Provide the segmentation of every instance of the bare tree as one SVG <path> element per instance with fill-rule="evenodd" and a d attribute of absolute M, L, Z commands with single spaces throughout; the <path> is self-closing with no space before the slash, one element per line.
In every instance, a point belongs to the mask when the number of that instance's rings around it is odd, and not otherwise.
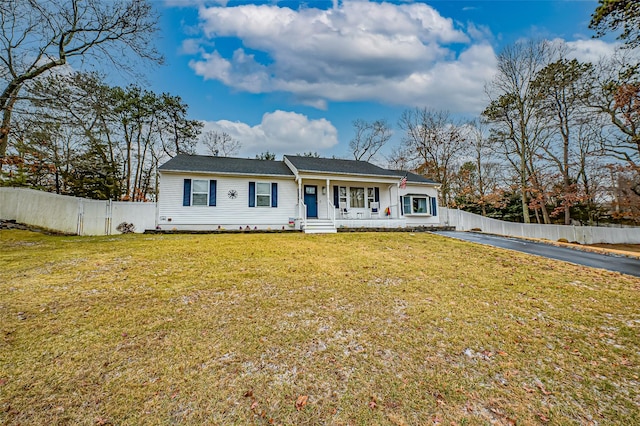
<path fill-rule="evenodd" d="M 418 108 L 404 111 L 399 122 L 400 128 L 405 131 L 403 143 L 407 152 L 411 154 L 417 160 L 416 169 L 419 173 L 424 174 L 436 179 L 441 185 L 442 202 L 447 206 L 449 202 L 452 178 L 458 168 L 458 162 L 464 155 L 467 148 L 467 130 L 465 124 L 454 120 L 447 111 L 441 111 L 424 108 Z"/>
<path fill-rule="evenodd" d="M 491 102 L 482 114 L 492 125 L 492 137 L 503 144 L 503 153 L 518 176 L 521 195 L 522 212 L 525 223 L 530 223 L 528 192 L 530 183 L 536 185 L 535 174 L 535 157 L 548 133 L 546 123 L 538 118 L 537 114 L 539 103 L 539 98 L 531 83 L 541 69 L 551 62 L 554 52 L 553 46 L 548 42 L 537 42 L 527 41 L 508 46 L 498 55 L 498 71 L 492 82 L 487 87 L 487 94 Z"/>
<path fill-rule="evenodd" d="M 241 143 L 237 140 L 233 139 L 230 135 L 225 132 L 219 132 L 211 130 L 202 134 L 201 140 L 211 155 L 215 156 L 228 157 L 237 155 L 241 147 Z"/>
<path fill-rule="evenodd" d="M 352 122 L 355 132 L 355 136 L 350 142 L 349 146 L 354 156 L 355 160 L 370 161 L 389 140 L 392 134 L 391 130 L 386 121 L 381 119 L 372 122 L 368 122 L 362 119 L 358 119 Z"/>
<path fill-rule="evenodd" d="M 0 108 L 2 112 L 2 122 L 0 128 L 0 159 L 6 155 L 11 127 L 11 115 L 20 92 L 24 85 L 49 71 L 67 64 L 74 58 L 78 58 L 78 64 L 94 60 L 110 62 L 121 69 L 127 69 L 132 58 L 126 54 L 131 52 L 136 58 L 157 63 L 162 63 L 162 57 L 152 45 L 153 37 L 157 30 L 157 18 L 150 4 L 145 0 L 115 0 L 111 1 L 89 0 L 3 0 L 0 9 L 0 77 L 3 86 L 0 90 Z"/>
<path fill-rule="evenodd" d="M 476 172 L 476 181 L 474 187 L 476 194 L 477 202 L 480 206 L 480 209 L 483 216 L 487 216 L 487 205 L 496 204 L 498 195 L 501 195 L 498 188 L 499 184 L 498 179 L 501 173 L 502 164 L 495 157 L 495 141 L 487 136 L 485 123 L 481 120 L 476 120 L 470 124 L 468 135 L 469 152 Z"/>
<path fill-rule="evenodd" d="M 607 118 L 611 125 L 604 143 L 603 147 L 608 154 L 617 160 L 621 160 L 636 168 L 640 167 L 640 62 L 633 53 L 627 50 L 618 52 L 613 57 L 602 60 L 596 67 L 587 102 L 590 107 Z"/>

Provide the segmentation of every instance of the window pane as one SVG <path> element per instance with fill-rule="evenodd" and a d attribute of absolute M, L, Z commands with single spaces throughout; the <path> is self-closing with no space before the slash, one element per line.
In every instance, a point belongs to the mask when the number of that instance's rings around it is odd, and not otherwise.
<path fill-rule="evenodd" d="M 345 207 L 347 204 L 347 188 L 345 187 L 339 187 L 339 201 L 340 203 L 344 203 Z"/>
<path fill-rule="evenodd" d="M 269 207 L 270 205 L 270 196 L 266 195 L 257 195 L 257 206 L 264 206 Z"/>
<path fill-rule="evenodd" d="M 411 198 L 409 197 L 403 197 L 403 210 L 404 214 L 410 214 L 412 213 L 411 206 Z"/>
<path fill-rule="evenodd" d="M 355 208 L 364 208 L 364 188 L 357 188 L 351 187 L 350 190 L 350 207 Z"/>
<path fill-rule="evenodd" d="M 427 209 L 426 198 L 413 198 L 413 212 L 416 213 L 420 213 L 425 214 L 427 213 Z"/>
<path fill-rule="evenodd" d="M 198 194 L 194 193 L 193 195 L 193 199 L 192 204 L 195 206 L 206 206 L 208 203 L 208 194 Z"/>
<path fill-rule="evenodd" d="M 368 205 L 371 206 L 371 203 L 375 202 L 374 188 L 367 188 L 367 197 Z"/>
<path fill-rule="evenodd" d="M 258 183 L 256 184 L 257 194 L 260 195 L 270 195 L 271 191 L 271 184 L 269 183 Z"/>
<path fill-rule="evenodd" d="M 208 193 L 208 189 L 209 183 L 207 180 L 193 180 L 192 192 L 195 193 Z"/>

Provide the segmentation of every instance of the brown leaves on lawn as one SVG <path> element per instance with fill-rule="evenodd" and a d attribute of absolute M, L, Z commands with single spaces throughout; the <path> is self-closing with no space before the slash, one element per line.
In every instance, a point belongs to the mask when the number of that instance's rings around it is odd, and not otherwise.
<path fill-rule="evenodd" d="M 295 403 L 296 410 L 300 411 L 307 403 L 308 401 L 308 395 L 300 395 L 297 399 Z"/>
<path fill-rule="evenodd" d="M 372 409 L 372 410 L 377 408 L 377 404 L 374 397 L 371 397 L 371 399 L 368 404 L 369 408 Z"/>
<path fill-rule="evenodd" d="M 536 384 L 540 391 L 545 395 L 550 395 L 553 393 L 547 390 L 546 389 L 542 383 L 538 381 Z"/>

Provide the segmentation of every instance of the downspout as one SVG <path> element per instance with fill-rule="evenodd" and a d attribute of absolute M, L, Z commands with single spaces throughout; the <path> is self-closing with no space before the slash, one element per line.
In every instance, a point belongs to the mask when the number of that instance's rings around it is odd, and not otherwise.
<path fill-rule="evenodd" d="M 393 201 L 393 197 L 391 189 L 393 187 L 398 185 L 396 184 L 393 184 L 389 185 L 388 189 L 390 196 L 390 203 L 394 202 Z M 393 205 L 391 203 L 389 209 L 390 211 L 390 218 L 393 219 L 392 213 L 390 207 Z M 399 219 L 399 214 L 398 217 Z"/>

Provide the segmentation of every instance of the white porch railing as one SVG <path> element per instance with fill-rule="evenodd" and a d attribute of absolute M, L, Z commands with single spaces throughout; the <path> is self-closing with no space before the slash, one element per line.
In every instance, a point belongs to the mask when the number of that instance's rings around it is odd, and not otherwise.
<path fill-rule="evenodd" d="M 303 229 L 306 227 L 307 219 L 307 211 L 306 204 L 300 202 L 299 207 L 299 214 L 301 222 L 301 229 Z"/>
<path fill-rule="evenodd" d="M 329 218 L 335 227 L 336 223 L 336 212 L 335 214 L 336 208 L 330 200 L 329 203 L 329 210 L 328 215 L 329 213 Z"/>

